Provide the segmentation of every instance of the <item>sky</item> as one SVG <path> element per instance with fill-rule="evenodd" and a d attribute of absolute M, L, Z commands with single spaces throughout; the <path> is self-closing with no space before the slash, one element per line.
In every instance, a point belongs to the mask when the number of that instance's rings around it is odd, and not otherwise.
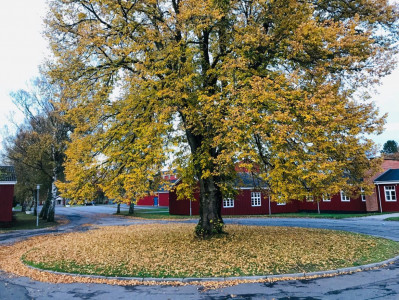
<path fill-rule="evenodd" d="M 45 15 L 47 8 L 45 0 L 19 0 L 15 1 L 3 1 L 0 13 L 0 131 L 0 152 L 2 148 L 2 142 L 5 137 L 12 132 L 15 127 L 12 122 L 19 123 L 22 119 L 21 114 L 14 105 L 10 96 L 10 92 L 20 89 L 26 89 L 31 79 L 38 76 L 38 67 L 49 54 L 47 43 L 42 34 L 44 27 L 42 19 Z M 388 76 L 383 79 L 381 85 L 377 87 L 378 94 L 374 95 L 372 99 L 380 110 L 381 114 L 388 113 L 387 121 L 384 133 L 378 136 L 372 136 L 373 140 L 381 146 L 388 140 L 395 140 L 399 142 L 399 66 Z"/>
<path fill-rule="evenodd" d="M 15 128 L 12 123 L 20 123 L 22 119 L 22 115 L 13 104 L 10 96 L 10 92 L 25 88 L 32 78 L 38 76 L 38 66 L 43 62 L 43 58 L 49 53 L 46 40 L 42 35 L 44 27 L 42 20 L 46 12 L 46 0 L 18 0 L 16 1 L 4 1 L 0 10 L 0 149 L 2 149 L 2 140 Z"/>

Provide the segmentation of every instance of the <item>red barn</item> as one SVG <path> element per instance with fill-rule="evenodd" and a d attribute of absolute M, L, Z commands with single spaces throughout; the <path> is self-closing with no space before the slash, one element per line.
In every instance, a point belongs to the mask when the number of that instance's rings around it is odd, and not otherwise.
<path fill-rule="evenodd" d="M 0 223 L 12 222 L 12 210 L 14 191 L 14 186 L 17 182 L 16 180 L 15 171 L 13 166 L 0 166 Z"/>

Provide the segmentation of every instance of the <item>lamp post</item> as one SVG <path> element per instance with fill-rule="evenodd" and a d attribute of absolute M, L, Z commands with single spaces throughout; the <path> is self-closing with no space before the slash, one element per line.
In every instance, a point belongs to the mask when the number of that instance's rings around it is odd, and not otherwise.
<path fill-rule="evenodd" d="M 38 206 L 39 196 L 40 184 L 37 184 L 37 191 L 36 206 L 36 225 L 38 228 L 39 224 L 39 219 Z"/>

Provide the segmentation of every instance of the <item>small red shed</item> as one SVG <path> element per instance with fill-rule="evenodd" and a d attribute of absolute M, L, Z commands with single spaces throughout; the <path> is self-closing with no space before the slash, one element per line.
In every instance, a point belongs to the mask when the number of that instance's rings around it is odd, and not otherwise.
<path fill-rule="evenodd" d="M 12 221 L 12 210 L 14 191 L 14 186 L 17 182 L 16 180 L 15 171 L 13 166 L 0 166 L 0 223 L 6 223 Z"/>

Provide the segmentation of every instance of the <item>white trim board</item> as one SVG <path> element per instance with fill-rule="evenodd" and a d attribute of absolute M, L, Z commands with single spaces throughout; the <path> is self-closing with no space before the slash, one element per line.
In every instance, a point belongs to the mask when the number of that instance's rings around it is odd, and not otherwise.
<path fill-rule="evenodd" d="M 18 181 L 0 181 L 0 185 L 15 185 L 17 182 Z"/>

